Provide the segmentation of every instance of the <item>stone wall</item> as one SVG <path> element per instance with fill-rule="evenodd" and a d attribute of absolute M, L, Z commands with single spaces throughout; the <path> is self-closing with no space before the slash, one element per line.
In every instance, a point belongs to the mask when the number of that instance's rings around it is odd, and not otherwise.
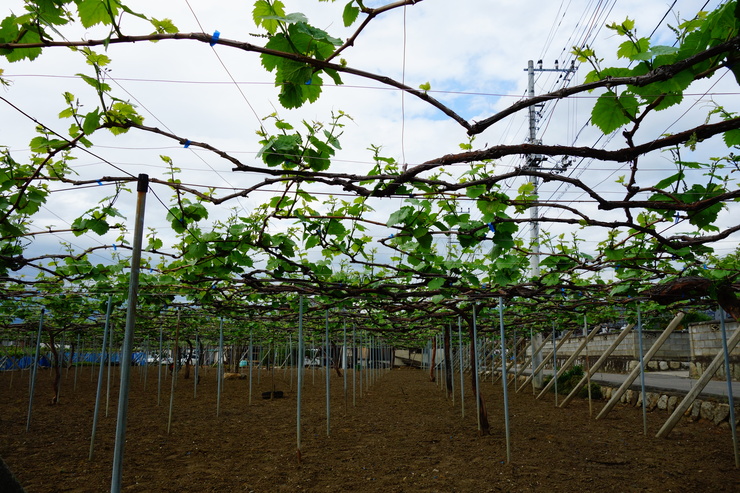
<path fill-rule="evenodd" d="M 696 399 L 683 415 L 694 421 L 701 419 L 710 421 L 717 425 L 729 426 L 730 406 L 725 402 L 719 402 L 715 400 L 704 400 Z M 646 392 L 646 411 L 666 411 L 671 414 L 684 397 L 677 395 L 653 392 Z M 627 390 L 620 398 L 621 403 L 639 408 L 642 408 L 642 393 L 638 390 Z M 617 388 L 601 386 L 603 399 L 608 401 Z M 735 406 L 736 425 L 740 421 L 740 406 Z"/>
<path fill-rule="evenodd" d="M 725 398 L 724 402 L 711 399 L 696 399 L 683 415 L 695 422 L 701 419 L 710 421 L 716 425 L 729 428 L 730 407 Z M 656 392 L 646 392 L 646 408 L 648 412 L 662 411 L 666 412 L 666 420 L 681 402 L 684 396 L 679 394 Z M 638 390 L 627 389 L 620 398 L 620 404 L 641 409 L 642 405 L 642 393 Z M 600 385 L 603 401 L 609 401 L 618 388 Z M 736 425 L 740 425 L 740 406 L 736 404 L 734 410 Z M 520 377 L 520 382 L 524 381 L 525 377 Z"/>

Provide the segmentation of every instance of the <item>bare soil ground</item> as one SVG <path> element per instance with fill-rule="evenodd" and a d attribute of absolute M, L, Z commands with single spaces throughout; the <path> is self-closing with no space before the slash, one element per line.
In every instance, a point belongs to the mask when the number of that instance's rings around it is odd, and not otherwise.
<path fill-rule="evenodd" d="M 259 394 L 272 388 L 271 376 L 265 371 L 254 382 L 252 404 L 248 404 L 248 380 L 226 380 L 218 416 L 215 370 L 204 371 L 194 399 L 193 380 L 178 379 L 175 394 L 171 433 L 167 433 L 171 379 L 162 383 L 161 404 L 157 406 L 157 368 L 150 368 L 145 389 L 143 375 L 137 367 L 133 373 L 122 489 L 129 492 L 269 492 L 320 491 L 386 492 L 585 491 L 740 491 L 740 471 L 735 469 L 730 430 L 704 422 L 682 421 L 667 440 L 653 437 L 668 415 L 663 412 L 649 413 L 648 436 L 643 435 L 642 413 L 637 409 L 619 406 L 604 420 L 590 420 L 588 401 L 579 400 L 566 409 L 555 409 L 553 399 L 535 400 L 530 389 L 517 394 L 510 387 L 511 429 L 511 462 L 507 464 L 501 384 L 482 383 L 492 429 L 489 436 L 478 436 L 473 398 L 466 394 L 464 419 L 458 396 L 454 405 L 424 371 L 414 370 L 387 371 L 370 387 L 355 385 L 355 405 L 350 371 L 346 404 L 342 379 L 331 373 L 331 434 L 327 437 L 324 372 L 307 370 L 302 410 L 302 461 L 298 463 L 296 451 L 296 381 L 281 370 L 276 372 L 275 389 L 285 391 L 284 399 L 263 400 Z M 96 387 L 88 367 L 78 373 L 77 389 L 73 390 L 74 370 L 64 377 L 61 402 L 50 406 L 50 376 L 47 371 L 39 374 L 30 432 L 25 431 L 28 402 L 28 373 L 7 373 L 0 373 L 0 454 L 28 492 L 102 492 L 110 489 L 118 384 L 114 378 L 108 415 L 100 418 L 93 462 L 88 459 Z M 595 415 L 603 402 L 594 402 Z"/>

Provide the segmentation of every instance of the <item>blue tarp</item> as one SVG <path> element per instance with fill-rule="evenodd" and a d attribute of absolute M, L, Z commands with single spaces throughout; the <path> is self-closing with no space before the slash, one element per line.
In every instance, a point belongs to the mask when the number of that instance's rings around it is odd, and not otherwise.
<path fill-rule="evenodd" d="M 0 356 L 0 371 L 19 369 L 27 369 L 33 366 L 34 357 L 30 356 L 17 357 L 5 356 Z M 74 358 L 74 363 L 86 362 L 87 363 L 98 363 L 101 358 L 101 353 L 93 353 L 88 352 L 84 353 L 75 353 Z M 137 365 L 145 364 L 147 356 L 145 352 L 135 352 L 132 356 L 132 364 Z M 47 368 L 51 367 L 51 354 L 40 355 L 39 362 L 39 366 L 43 368 Z M 120 364 L 120 353 L 112 353 L 110 357 L 111 362 L 115 364 Z M 65 353 L 65 361 L 69 361 L 70 353 Z"/>

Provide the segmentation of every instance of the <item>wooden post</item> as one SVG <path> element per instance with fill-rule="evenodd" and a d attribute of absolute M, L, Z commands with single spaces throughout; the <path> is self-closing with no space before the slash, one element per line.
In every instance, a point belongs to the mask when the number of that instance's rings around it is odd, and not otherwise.
<path fill-rule="evenodd" d="M 542 370 L 547 363 L 553 356 L 555 352 L 561 348 L 568 339 L 572 336 L 573 332 L 571 329 L 570 331 L 566 332 L 562 339 L 556 345 L 553 351 L 549 352 L 546 356 L 538 366 L 523 383 L 519 388 L 520 392 L 532 379 L 534 375 Z"/>
<path fill-rule="evenodd" d="M 583 377 L 558 407 L 565 408 L 587 381 L 589 379 L 596 373 L 606 360 L 616 349 L 632 330 L 634 328 L 634 324 L 629 324 L 622 332 L 619 336 L 601 356 L 591 368 Z"/>
<path fill-rule="evenodd" d="M 667 437 L 682 416 L 711 379 L 720 366 L 724 361 L 724 351 L 720 350 L 713 360 L 706 368 L 701 376 L 676 408 L 673 413 L 664 424 L 656 435 L 656 437 L 663 438 Z M 732 336 L 727 342 L 727 346 L 728 352 L 731 352 L 740 341 L 740 327 L 734 331 Z M 728 402 L 729 406 L 734 406 L 734 402 Z"/>
<path fill-rule="evenodd" d="M 568 369 L 587 345 L 588 341 L 593 338 L 602 327 L 598 324 L 585 338 L 577 349 L 555 374 L 554 373 L 553 377 L 537 396 L 536 399 L 540 399 L 554 384 L 558 377 Z"/>
<path fill-rule="evenodd" d="M 640 372 L 640 367 L 638 364 L 632 371 L 617 391 L 613 393 L 611 398 L 600 412 L 595 419 L 600 419 L 610 412 L 630 385 L 634 382 Z M 646 365 L 653 357 L 668 338 L 675 328 L 679 325 L 685 314 L 679 311 L 677 314 L 656 342 L 652 346 L 643 359 L 643 365 Z"/>
<path fill-rule="evenodd" d="M 532 356 L 528 356 L 525 360 L 521 365 L 521 367 L 515 375 L 515 379 L 522 375 L 524 371 L 525 371 L 532 361 Z M 541 352 L 541 350 L 548 341 L 552 338 L 552 334 L 549 334 L 536 351 L 533 351 L 535 354 Z M 524 352 L 531 346 L 531 343 L 525 347 Z"/>

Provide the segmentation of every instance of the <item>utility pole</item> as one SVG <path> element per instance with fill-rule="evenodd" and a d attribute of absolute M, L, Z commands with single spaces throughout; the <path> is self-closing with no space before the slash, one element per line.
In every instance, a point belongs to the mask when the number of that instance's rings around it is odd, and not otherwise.
<path fill-rule="evenodd" d="M 530 233 L 531 246 L 530 269 L 531 278 L 536 279 L 540 277 L 539 258 L 540 254 L 539 243 L 539 210 L 535 199 L 535 203 L 530 209 L 531 228 Z M 533 61 L 529 59 L 527 68 L 528 76 L 528 98 L 532 99 L 535 95 L 534 88 L 534 72 L 564 72 L 566 82 L 576 69 L 573 61 L 568 68 L 560 68 L 558 60 L 555 60 L 554 68 L 543 68 L 543 62 L 539 59 L 536 69 Z M 538 111 L 544 107 L 544 103 L 533 105 L 528 107 L 529 119 L 529 132 L 528 143 L 536 145 L 542 143 L 537 137 L 537 124 L 540 116 Z M 532 368 L 536 368 L 542 363 L 542 354 L 539 350 L 543 341 L 541 333 L 535 333 L 532 338 L 531 344 L 532 358 Z M 526 170 L 547 170 L 539 165 L 544 159 L 540 154 L 528 154 L 526 158 Z M 543 376 L 541 372 L 533 376 L 533 385 L 539 389 L 543 384 Z M 530 182 L 533 186 L 533 193 L 536 197 L 538 193 L 538 180 L 537 176 L 530 176 Z M 552 171 L 564 171 L 566 166 L 564 165 L 556 168 L 548 169 Z"/>

